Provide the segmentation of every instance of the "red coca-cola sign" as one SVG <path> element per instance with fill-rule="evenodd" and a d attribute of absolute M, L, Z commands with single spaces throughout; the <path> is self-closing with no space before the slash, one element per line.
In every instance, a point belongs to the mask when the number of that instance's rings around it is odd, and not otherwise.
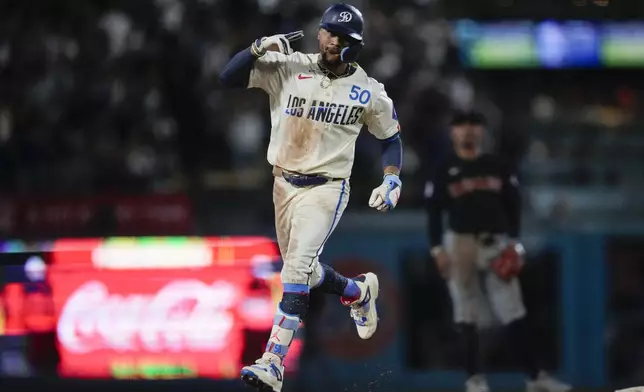
<path fill-rule="evenodd" d="M 92 269 L 77 271 L 54 267 L 50 271 L 55 309 L 58 318 L 57 337 L 61 360 L 60 371 L 63 376 L 84 377 L 151 378 L 168 377 L 203 377 L 228 378 L 235 375 L 240 367 L 244 345 L 241 318 L 237 311 L 244 300 L 251 276 L 246 271 L 237 267 L 209 269 L 179 270 L 99 271 Z"/>

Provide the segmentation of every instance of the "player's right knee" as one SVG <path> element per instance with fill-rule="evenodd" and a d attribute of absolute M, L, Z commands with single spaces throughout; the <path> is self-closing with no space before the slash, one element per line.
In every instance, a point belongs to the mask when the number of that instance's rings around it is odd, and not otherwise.
<path fill-rule="evenodd" d="M 285 283 L 283 295 L 280 304 L 280 309 L 285 313 L 291 315 L 297 315 L 303 320 L 308 309 L 309 299 L 309 286 L 300 284 L 291 284 Z"/>

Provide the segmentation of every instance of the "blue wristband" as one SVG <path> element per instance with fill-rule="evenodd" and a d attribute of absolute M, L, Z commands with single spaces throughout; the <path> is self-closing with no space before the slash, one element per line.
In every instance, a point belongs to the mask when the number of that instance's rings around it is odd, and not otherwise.
<path fill-rule="evenodd" d="M 392 166 L 396 167 L 400 169 L 402 165 L 403 148 L 400 133 L 395 133 L 397 134 L 389 138 L 381 141 L 382 145 L 381 155 L 382 157 L 382 164 L 383 168 L 385 167 Z"/>

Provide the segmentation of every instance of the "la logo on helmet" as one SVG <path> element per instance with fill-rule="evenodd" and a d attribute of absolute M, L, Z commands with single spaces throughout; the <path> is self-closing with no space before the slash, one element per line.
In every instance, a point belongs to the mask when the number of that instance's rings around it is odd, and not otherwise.
<path fill-rule="evenodd" d="M 347 23 L 345 22 L 350 22 L 352 19 L 352 13 L 345 11 L 344 11 L 340 13 L 338 18 L 338 22 Z"/>

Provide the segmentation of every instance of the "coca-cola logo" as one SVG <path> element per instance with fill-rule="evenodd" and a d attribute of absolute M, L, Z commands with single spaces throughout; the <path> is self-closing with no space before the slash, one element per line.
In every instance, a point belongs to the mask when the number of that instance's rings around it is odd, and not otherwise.
<path fill-rule="evenodd" d="M 105 349 L 121 352 L 153 352 L 212 351 L 220 350 L 226 347 L 227 339 L 233 328 L 235 321 L 233 311 L 241 295 L 233 284 L 223 281 L 217 281 L 209 285 L 197 279 L 179 279 L 170 282 L 153 294 L 122 294 L 110 293 L 107 286 L 101 281 L 93 280 L 82 285 L 72 293 L 62 307 L 57 329 L 58 339 L 63 349 L 76 354 L 83 354 Z"/>

